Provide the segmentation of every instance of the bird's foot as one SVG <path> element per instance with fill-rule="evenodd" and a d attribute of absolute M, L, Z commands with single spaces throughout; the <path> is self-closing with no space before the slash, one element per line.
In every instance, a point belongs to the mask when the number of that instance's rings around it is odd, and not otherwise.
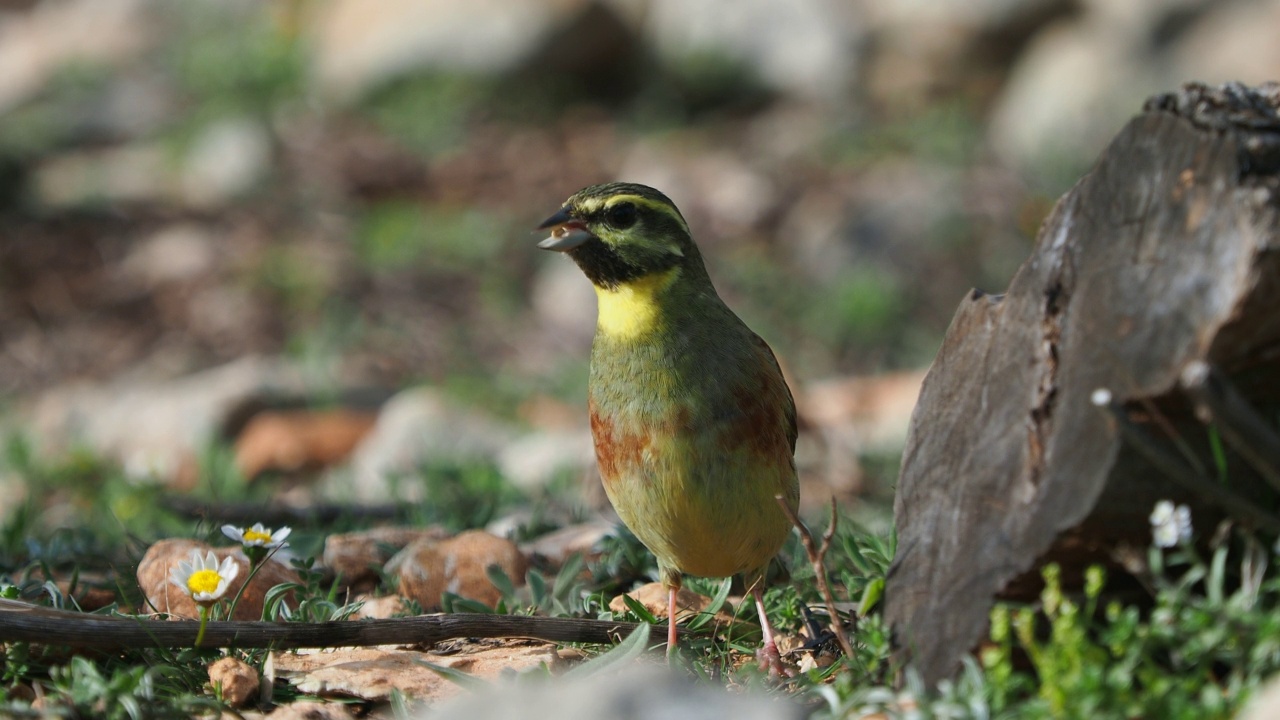
<path fill-rule="evenodd" d="M 763 644 L 756 654 L 760 669 L 768 671 L 771 678 L 794 677 L 795 670 L 783 664 L 777 644 L 771 641 Z"/>

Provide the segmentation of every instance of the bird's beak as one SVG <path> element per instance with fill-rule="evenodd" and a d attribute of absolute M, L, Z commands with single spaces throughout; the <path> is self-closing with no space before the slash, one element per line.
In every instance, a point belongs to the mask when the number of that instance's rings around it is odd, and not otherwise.
<path fill-rule="evenodd" d="M 538 247 L 542 249 L 564 252 L 577 247 L 594 236 L 579 219 L 571 217 L 567 208 L 564 208 L 540 224 L 536 229 L 541 230 L 551 228 L 551 235 L 538 243 Z"/>

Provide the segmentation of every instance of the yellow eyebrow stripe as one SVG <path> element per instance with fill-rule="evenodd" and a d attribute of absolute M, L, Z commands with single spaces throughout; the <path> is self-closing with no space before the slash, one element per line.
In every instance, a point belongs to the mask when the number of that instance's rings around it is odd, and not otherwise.
<path fill-rule="evenodd" d="M 689 233 L 688 225 L 678 211 L 672 205 L 660 201 L 634 194 L 617 194 L 603 199 L 591 198 L 583 203 L 583 209 L 590 213 L 610 207 L 621 202 L 630 202 L 638 206 L 663 213 L 677 221 L 685 233 Z"/>

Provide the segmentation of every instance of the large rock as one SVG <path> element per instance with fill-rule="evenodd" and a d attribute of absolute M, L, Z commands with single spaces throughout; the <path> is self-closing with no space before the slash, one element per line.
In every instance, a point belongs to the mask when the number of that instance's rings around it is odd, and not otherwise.
<path fill-rule="evenodd" d="M 445 541 L 421 540 L 407 547 L 388 562 L 386 571 L 400 576 L 399 593 L 403 596 L 417 601 L 424 610 L 438 609 L 444 592 L 478 601 L 492 608 L 503 596 L 488 578 L 488 567 L 499 567 L 516 586 L 523 585 L 528 563 L 515 542 L 480 531 L 467 531 Z"/>
<path fill-rule="evenodd" d="M 1137 2 L 1086 1 L 1073 13 L 1040 28 L 1012 61 L 1010 73 L 992 109 L 988 138 L 1002 159 L 1023 169 L 1040 168 L 1051 162 L 1061 163 L 1093 157 L 1129 114 L 1133 99 L 1188 80 L 1210 83 L 1234 82 L 1259 83 L 1280 78 L 1280 48 L 1269 40 L 1280 17 L 1280 5 L 1274 2 L 1216 3 L 1199 0 L 1144 0 Z"/>
<path fill-rule="evenodd" d="M 856 73 L 861 29 L 853 5 L 825 0 L 793 0 L 782 4 L 768 0 L 706 0 L 694 3 L 678 0 L 650 0 L 645 31 L 665 61 L 675 65 L 717 56 L 751 68 L 766 85 L 789 94 L 818 99 L 836 99 L 848 92 Z"/>
<path fill-rule="evenodd" d="M 285 362 L 247 357 L 220 367 L 171 380 L 125 378 L 102 385 L 75 385 L 56 389 L 37 398 L 27 412 L 29 433 L 41 455 L 52 456 L 83 446 L 121 463 L 129 475 L 141 478 L 151 477 L 174 478 L 193 464 L 196 453 L 214 439 L 231 412 L 251 399 L 263 396 L 301 394 L 302 376 Z"/>
<path fill-rule="evenodd" d="M 191 596 L 170 581 L 170 572 L 182 562 L 189 562 L 194 551 L 198 551 L 203 555 L 212 550 L 219 562 L 229 557 L 240 567 L 237 574 L 229 584 L 223 602 L 224 610 L 239 593 L 232 619 L 254 621 L 262 619 L 266 593 L 277 584 L 302 582 L 297 573 L 274 558 L 265 561 L 251 580 L 249 560 L 239 546 L 214 548 L 205 543 L 187 539 L 165 539 L 155 543 L 147 550 L 139 564 L 137 572 L 138 583 L 151 607 L 158 611 L 182 618 L 199 619 L 199 611 Z M 294 602 L 292 590 L 287 595 L 288 602 Z"/>
<path fill-rule="evenodd" d="M 552 3 L 523 0 L 484 0 L 465 2 L 454 0 L 381 0 L 371 3 L 360 0 L 338 0 L 319 7 L 312 26 L 312 77 L 322 93 L 339 98 L 352 98 L 395 77 L 422 70 L 489 75 L 510 72 L 535 54 L 555 28 L 594 3 L 584 0 Z"/>
<path fill-rule="evenodd" d="M 0 15 L 0 67 L 6 69 L 0 75 L 0 115 L 38 92 L 61 70 L 75 61 L 99 66 L 116 64 L 133 57 L 145 48 L 150 39 L 143 11 L 151 4 L 143 0 L 73 0 L 66 2 L 37 2 L 28 11 Z"/>
<path fill-rule="evenodd" d="M 426 499 L 421 483 L 401 480 L 416 477 L 424 466 L 434 463 L 465 466 L 469 464 L 496 465 L 500 453 L 515 435 L 513 429 L 496 419 L 450 401 L 438 391 L 428 388 L 418 388 L 400 392 L 384 404 L 373 428 L 357 447 L 351 457 L 351 474 L 340 473 L 326 480 L 327 489 L 334 493 L 345 493 L 366 502 L 385 502 L 394 497 L 404 501 L 421 502 Z M 342 487 L 349 482 L 355 483 L 348 488 Z"/>
<path fill-rule="evenodd" d="M 640 720 L 658 718 L 678 718 L 682 720 L 799 720 L 807 715 L 803 708 L 787 699 L 781 699 L 753 689 L 730 692 L 711 683 L 696 683 L 683 674 L 644 666 L 623 667 L 619 674 L 583 676 L 550 682 L 510 684 L 467 695 L 433 709 L 424 716 L 430 720 L 505 720 L 509 718 L 556 718 L 560 720 L 596 720 L 600 718 L 614 718 L 618 720 Z"/>

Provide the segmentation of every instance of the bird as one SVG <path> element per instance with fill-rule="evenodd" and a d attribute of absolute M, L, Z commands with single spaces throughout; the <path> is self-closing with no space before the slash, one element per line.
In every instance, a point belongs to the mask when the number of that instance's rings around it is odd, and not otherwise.
<path fill-rule="evenodd" d="M 659 190 L 641 184 L 616 182 L 589 186 L 572 195 L 536 229 L 551 232 L 537 247 L 566 254 L 588 278 L 597 296 L 597 321 L 591 352 L 588 388 L 588 412 L 598 468 L 606 494 L 621 520 L 656 557 L 660 578 L 668 594 L 668 658 L 676 651 L 676 596 L 685 575 L 723 578 L 741 573 L 755 601 L 763 632 L 759 660 L 775 674 L 783 669 L 763 597 L 765 571 L 793 528 L 778 498 L 794 513 L 800 498 L 794 455 L 797 433 L 795 402 L 773 352 L 718 296 L 685 219 L 673 202 Z"/>

